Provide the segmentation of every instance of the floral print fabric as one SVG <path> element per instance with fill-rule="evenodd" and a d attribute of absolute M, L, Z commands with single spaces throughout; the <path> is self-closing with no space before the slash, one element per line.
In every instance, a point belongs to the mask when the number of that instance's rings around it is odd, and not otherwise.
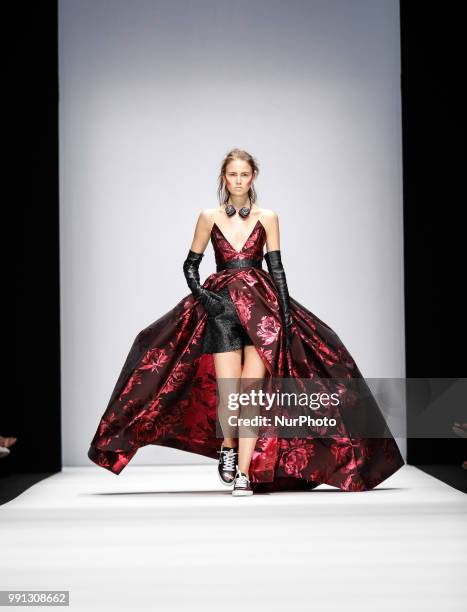
<path fill-rule="evenodd" d="M 138 333 L 132 345 L 90 446 L 87 456 L 98 465 L 118 475 L 142 446 L 153 444 L 175 448 L 217 459 L 222 439 L 216 436 L 216 377 L 212 354 L 202 353 L 202 342 L 208 316 L 202 305 L 189 294 L 167 313 Z M 202 286 L 217 292 L 227 286 L 240 320 L 255 346 L 266 368 L 266 377 L 327 378 L 363 378 L 357 366 L 335 331 L 290 295 L 293 333 L 291 350 L 286 355 L 277 290 L 267 270 L 249 267 L 226 269 L 208 276 Z M 350 436 L 328 437 L 323 430 L 320 436 L 287 439 L 272 435 L 258 436 L 249 471 L 252 488 L 259 491 L 309 490 L 324 482 L 346 491 L 364 491 L 375 487 L 405 464 L 396 443 L 390 434 L 380 438 L 354 438 Z M 215 223 L 210 236 L 218 263 L 238 259 L 262 259 L 266 236 L 264 226 L 258 221 L 240 252 L 233 248 Z M 371 412 L 380 410 L 369 393 L 364 407 Z"/>

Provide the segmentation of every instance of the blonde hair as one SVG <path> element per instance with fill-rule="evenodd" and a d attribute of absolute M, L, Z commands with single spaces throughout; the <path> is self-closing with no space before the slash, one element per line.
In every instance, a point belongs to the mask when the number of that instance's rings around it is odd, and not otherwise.
<path fill-rule="evenodd" d="M 219 204 L 222 205 L 228 202 L 230 194 L 228 190 L 225 186 L 223 178 L 225 174 L 227 165 L 232 161 L 238 159 L 246 161 L 249 164 L 252 171 L 256 178 L 259 172 L 259 167 L 257 162 L 252 155 L 250 155 L 247 151 L 236 148 L 234 148 L 227 153 L 222 162 L 218 180 L 218 186 L 217 193 Z M 248 196 L 252 205 L 257 200 L 257 194 L 253 183 L 252 183 L 248 192 Z"/>

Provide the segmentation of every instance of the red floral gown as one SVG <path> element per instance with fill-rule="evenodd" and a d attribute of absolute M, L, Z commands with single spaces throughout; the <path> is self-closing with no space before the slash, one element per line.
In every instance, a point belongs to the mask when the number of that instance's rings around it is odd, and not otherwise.
<path fill-rule="evenodd" d="M 132 345 L 88 451 L 89 458 L 98 465 L 118 475 L 141 447 L 150 444 L 171 447 L 217 459 L 222 440 L 216 431 L 216 375 L 212 355 L 201 351 L 208 314 L 190 292 L 170 311 L 138 333 Z M 202 286 L 217 292 L 227 285 L 241 323 L 251 338 L 266 368 L 266 378 L 284 377 L 349 379 L 362 377 L 357 365 L 335 332 L 315 315 L 289 296 L 293 323 L 291 350 L 285 353 L 277 289 L 267 270 L 253 267 L 221 269 L 207 277 Z M 390 432 L 383 437 L 353 437 L 344 430 L 340 436 L 327 437 L 325 428 L 321 428 L 319 434 L 296 438 L 259 434 L 248 471 L 254 491 L 308 490 L 325 483 L 347 491 L 366 491 L 376 486 L 405 464 L 398 447 Z M 240 252 L 232 247 L 215 223 L 212 229 L 211 238 L 218 268 L 227 262 L 243 259 L 262 260 L 267 235 L 259 219 Z M 369 393 L 364 408 L 374 416 L 379 414 L 379 407 Z"/>

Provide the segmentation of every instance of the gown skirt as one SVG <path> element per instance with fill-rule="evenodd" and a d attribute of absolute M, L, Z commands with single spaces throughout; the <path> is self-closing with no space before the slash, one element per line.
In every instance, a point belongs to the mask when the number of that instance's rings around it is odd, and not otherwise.
<path fill-rule="evenodd" d="M 281 436 L 281 430 L 266 427 L 259 430 L 249 469 L 252 490 L 259 491 L 311 490 L 320 484 L 327 484 L 345 491 L 365 491 L 374 488 L 404 465 L 404 460 L 377 404 L 352 357 L 335 332 L 291 295 L 292 337 L 290 351 L 285 351 L 279 296 L 272 277 L 262 266 L 266 232 L 259 219 L 240 251 L 233 248 L 215 222 L 211 232 L 217 270 L 206 278 L 202 286 L 221 295 L 225 306 L 224 312 L 212 319 L 191 293 L 182 298 L 174 308 L 140 331 L 135 338 L 90 445 L 88 456 L 93 462 L 115 474 L 120 474 L 141 447 L 148 445 L 166 446 L 217 459 L 222 439 L 219 434 L 217 408 L 218 386 L 212 353 L 253 344 L 265 366 L 265 381 L 335 380 L 356 381 L 363 392 L 356 400 L 350 393 L 343 411 L 335 410 L 341 424 L 337 433 L 324 427 L 309 430 L 307 435 Z M 352 412 L 377 425 L 378 436 L 367 436 L 351 431 Z"/>

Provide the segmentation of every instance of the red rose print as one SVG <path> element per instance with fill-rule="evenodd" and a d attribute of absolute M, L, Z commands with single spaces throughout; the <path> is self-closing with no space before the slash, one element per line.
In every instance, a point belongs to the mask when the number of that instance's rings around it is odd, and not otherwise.
<path fill-rule="evenodd" d="M 263 316 L 257 326 L 257 336 L 262 339 L 263 344 L 267 345 L 277 341 L 280 329 L 281 329 L 279 324 L 276 318 L 272 316 Z"/>

